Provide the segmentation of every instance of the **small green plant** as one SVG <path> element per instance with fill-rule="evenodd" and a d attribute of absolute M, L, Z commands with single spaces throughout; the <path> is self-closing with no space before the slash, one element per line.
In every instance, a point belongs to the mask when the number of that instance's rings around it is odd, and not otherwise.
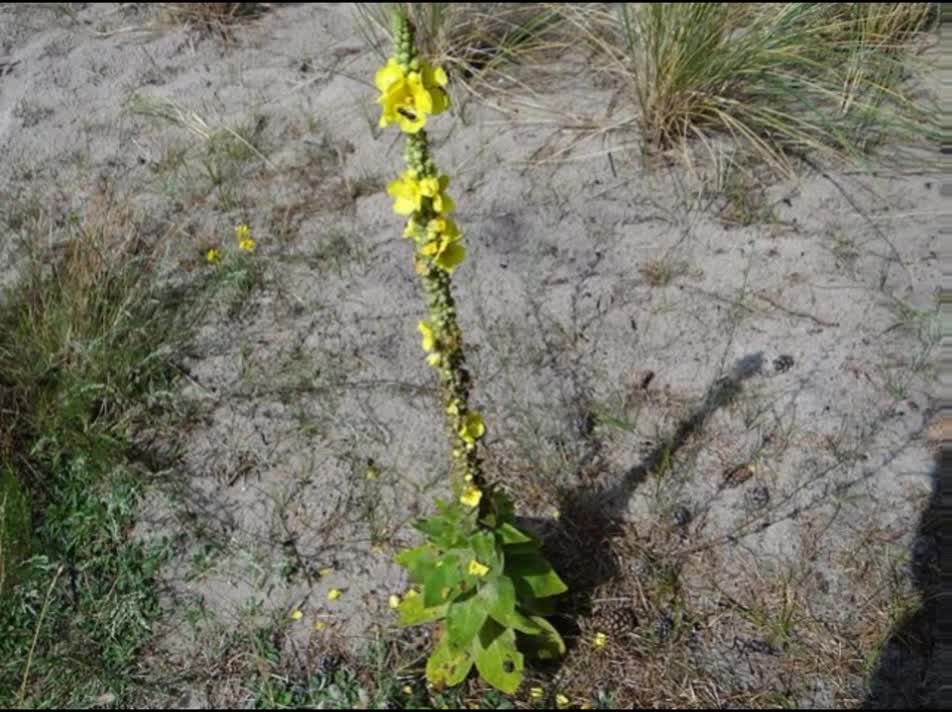
<path fill-rule="evenodd" d="M 437 114 L 449 107 L 445 72 L 418 59 L 414 27 L 403 8 L 393 11 L 395 52 L 375 74 L 382 107 L 381 128 L 397 123 L 406 136 L 406 171 L 387 186 L 397 214 L 409 216 L 404 235 L 415 244 L 415 269 L 422 279 L 429 319 L 418 322 L 427 363 L 438 371 L 451 457 L 449 474 L 454 500 L 436 502 L 437 515 L 417 521 L 415 527 L 427 537 L 423 545 L 401 552 L 396 560 L 406 568 L 414 585 L 397 604 L 403 626 L 441 621 L 439 637 L 425 669 L 428 681 L 439 689 L 461 683 L 474 667 L 487 682 L 505 693 L 513 694 L 523 680 L 524 653 L 550 659 L 564 653 L 564 642 L 545 616 L 553 612 L 553 599 L 567 588 L 541 553 L 541 542 L 515 526 L 513 504 L 500 487 L 484 480 L 477 444 L 486 432 L 482 416 L 468 404 L 471 379 L 465 363 L 463 341 L 451 288 L 451 275 L 467 255 L 459 229 L 448 216 L 455 205 L 446 192 L 450 179 L 439 173 L 431 157 L 425 126 L 428 114 Z"/>

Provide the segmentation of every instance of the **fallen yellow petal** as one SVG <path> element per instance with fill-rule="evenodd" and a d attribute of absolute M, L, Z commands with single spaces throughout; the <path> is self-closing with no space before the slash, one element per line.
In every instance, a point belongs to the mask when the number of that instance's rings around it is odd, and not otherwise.
<path fill-rule="evenodd" d="M 342 593 L 341 589 L 334 589 L 330 590 L 327 594 L 327 599 L 331 601 L 336 601 L 341 597 Z"/>

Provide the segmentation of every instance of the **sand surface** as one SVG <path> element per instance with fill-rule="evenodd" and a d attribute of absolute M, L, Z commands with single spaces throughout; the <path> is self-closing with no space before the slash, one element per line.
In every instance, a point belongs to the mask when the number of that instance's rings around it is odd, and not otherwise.
<path fill-rule="evenodd" d="M 788 575 L 797 580 L 816 620 L 841 621 L 858 609 L 856 577 L 870 529 L 909 552 L 932 489 L 933 450 L 928 441 L 937 322 L 939 183 L 927 175 L 812 174 L 763 187 L 769 219 L 738 226 L 709 172 L 692 176 L 677 164 L 646 172 L 622 139 L 571 146 L 569 131 L 460 98 L 454 111 L 433 121 L 435 159 L 449 176 L 470 255 L 454 277 L 475 382 L 474 400 L 486 417 L 489 471 L 509 480 L 521 511 L 538 530 L 557 540 L 574 508 L 603 513 L 610 538 L 640 542 L 667 531 L 666 547 L 685 556 L 684 586 L 700 610 L 722 595 L 742 597 L 753 579 Z M 176 433 L 142 434 L 178 454 L 173 472 L 150 488 L 137 536 L 170 538 L 175 554 L 163 570 L 168 621 L 156 646 L 171 658 L 191 659 L 202 637 L 180 621 L 189 610 L 228 627 L 249 616 L 305 614 L 291 629 L 291 642 L 303 649 L 358 649 L 390 622 L 387 597 L 406 582 L 392 555 L 416 536 L 409 524 L 442 491 L 445 453 L 432 374 L 423 361 L 415 326 L 424 309 L 407 244 L 383 188 L 400 169 L 403 149 L 395 133 L 377 130 L 372 77 L 380 59 L 364 46 L 349 5 L 281 4 L 222 38 L 158 22 L 158 10 L 140 5 L 0 6 L 0 212 L 7 219 L 32 204 L 62 220 L 105 199 L 128 204 L 146 238 L 167 244 L 173 280 L 207 279 L 201 250 L 219 243 L 234 252 L 233 226 L 247 221 L 257 239 L 261 279 L 241 300 L 212 311 L 184 361 L 180 397 L 191 415 Z M 137 97 L 172 99 L 214 127 L 247 131 L 258 151 L 229 163 L 217 185 L 204 166 L 205 140 L 192 131 L 130 110 Z M 770 667 L 713 624 L 705 628 L 707 665 L 743 686 Z M 611 112 L 610 92 L 576 82 L 550 82 L 541 102 L 573 102 Z M 797 689 L 801 704 L 840 704 L 858 692 L 825 685 L 823 670 L 811 670 Z M 16 239 L 0 239 L 0 285 L 12 285 L 24 255 Z M 613 585 L 600 574 L 591 591 Z M 207 703 L 197 691 L 182 704 Z"/>

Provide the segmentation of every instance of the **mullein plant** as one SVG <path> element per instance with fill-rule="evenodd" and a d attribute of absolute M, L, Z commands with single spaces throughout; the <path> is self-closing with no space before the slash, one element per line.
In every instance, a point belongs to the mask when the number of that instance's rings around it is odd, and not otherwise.
<path fill-rule="evenodd" d="M 375 74 L 382 112 L 380 127 L 396 126 L 405 134 L 405 171 L 387 187 L 396 214 L 408 217 L 403 235 L 414 244 L 414 267 L 422 282 L 428 316 L 417 324 L 427 364 L 437 372 L 451 455 L 449 473 L 453 499 L 436 501 L 436 515 L 417 521 L 414 526 L 426 536 L 424 545 L 402 551 L 396 559 L 407 571 L 413 586 L 394 605 L 404 626 L 440 621 L 438 639 L 425 667 L 428 681 L 437 689 L 462 683 L 474 666 L 485 681 L 506 693 L 513 693 L 523 680 L 524 654 L 544 659 L 558 657 L 566 651 L 562 638 L 545 617 L 554 613 L 554 598 L 567 588 L 541 553 L 541 541 L 516 527 L 512 502 L 501 489 L 484 479 L 478 445 L 487 432 L 481 414 L 469 405 L 471 378 L 465 362 L 462 336 L 450 278 L 466 257 L 463 235 L 450 216 L 455 204 L 446 191 L 450 180 L 439 172 L 431 156 L 425 127 L 429 116 L 444 112 L 450 105 L 445 71 L 420 59 L 416 49 L 414 27 L 403 10 L 394 11 L 394 54 Z"/>

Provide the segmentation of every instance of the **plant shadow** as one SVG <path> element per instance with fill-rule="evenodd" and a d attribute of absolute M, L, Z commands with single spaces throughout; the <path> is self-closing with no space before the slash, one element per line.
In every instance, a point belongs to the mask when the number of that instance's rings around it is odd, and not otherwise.
<path fill-rule="evenodd" d="M 943 442 L 931 473 L 932 489 L 929 504 L 920 519 L 910 559 L 912 577 L 922 602 L 918 609 L 897 624 L 883 646 L 868 683 L 868 693 L 863 705 L 866 709 L 952 708 L 952 445 Z"/>
<path fill-rule="evenodd" d="M 560 496 L 559 518 L 556 522 L 527 519 L 520 520 L 530 530 L 546 529 L 545 552 L 549 559 L 560 562 L 559 573 L 569 588 L 568 599 L 562 607 L 567 613 L 554 622 L 569 644 L 578 637 L 577 619 L 592 614 L 595 597 L 602 586 L 620 578 L 621 574 L 612 541 L 631 527 L 624 522 L 632 496 L 651 474 L 661 469 L 698 433 L 713 414 L 734 402 L 743 390 L 744 382 L 762 371 L 765 357 L 759 352 L 738 359 L 729 373 L 712 384 L 699 406 L 679 423 L 672 435 L 660 441 L 643 460 L 630 468 L 611 485 L 599 488 L 585 485 L 570 489 Z"/>

